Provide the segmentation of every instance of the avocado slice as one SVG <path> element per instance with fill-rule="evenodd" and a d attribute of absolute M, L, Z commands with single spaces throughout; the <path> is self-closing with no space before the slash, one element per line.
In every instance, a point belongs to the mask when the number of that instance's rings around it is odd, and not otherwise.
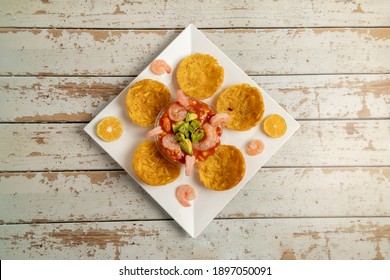
<path fill-rule="evenodd" d="M 191 134 L 191 138 L 192 142 L 197 142 L 201 140 L 204 136 L 204 131 L 201 129 L 199 129 L 197 130 Z"/>
<path fill-rule="evenodd" d="M 181 132 L 179 132 L 175 134 L 175 139 L 179 142 L 184 141 L 186 139 L 184 134 Z"/>
<path fill-rule="evenodd" d="M 187 122 L 185 123 L 179 127 L 178 131 L 183 133 L 188 140 L 189 136 L 189 123 Z"/>
<path fill-rule="evenodd" d="M 188 122 L 189 122 L 198 118 L 198 115 L 195 113 L 190 112 L 186 114 L 186 118 L 185 121 Z"/>
<path fill-rule="evenodd" d="M 185 139 L 184 141 L 179 142 L 179 145 L 184 152 L 190 155 L 194 154 L 193 153 L 192 144 L 190 140 L 189 139 Z"/>
<path fill-rule="evenodd" d="M 185 122 L 183 121 L 179 121 L 181 122 L 178 122 L 172 125 L 172 128 L 175 133 L 176 133 L 183 124 L 185 124 Z"/>
<path fill-rule="evenodd" d="M 201 126 L 201 122 L 198 120 L 194 120 L 190 122 L 189 126 L 189 130 L 192 134 L 193 133 Z"/>

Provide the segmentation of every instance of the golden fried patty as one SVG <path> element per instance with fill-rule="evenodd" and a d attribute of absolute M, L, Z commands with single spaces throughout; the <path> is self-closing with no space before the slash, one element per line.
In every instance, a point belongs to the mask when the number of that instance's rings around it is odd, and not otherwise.
<path fill-rule="evenodd" d="M 150 79 L 144 79 L 134 84 L 129 90 L 126 99 L 126 104 L 129 115 L 133 122 L 139 125 L 144 127 L 153 125 L 159 112 L 163 109 L 165 105 L 169 103 L 171 99 L 170 93 L 167 87 L 163 84 L 157 81 Z"/>
<path fill-rule="evenodd" d="M 217 150 L 215 154 L 211 156 L 205 161 L 198 164 L 198 169 L 201 182 L 208 188 L 217 191 L 222 191 L 230 189 L 236 186 L 242 179 L 245 173 L 246 167 L 245 160 L 240 150 L 234 146 L 226 145 L 221 145 Z"/>
<path fill-rule="evenodd" d="M 218 113 L 227 113 L 230 115 L 231 119 L 227 125 L 227 127 L 234 130 L 243 131 L 250 129 L 259 123 L 264 113 L 264 105 L 262 96 L 258 88 L 245 84 L 237 84 L 229 87 L 221 93 L 218 98 L 216 106 Z"/>
<path fill-rule="evenodd" d="M 153 186 L 158 186 L 165 185 L 174 181 L 179 177 L 180 173 L 180 165 L 172 163 L 162 156 L 156 145 L 153 141 L 147 140 L 139 145 L 136 150 L 132 162 L 133 168 L 138 178 L 147 184 Z"/>
<path fill-rule="evenodd" d="M 208 54 L 195 53 L 185 58 L 179 63 L 176 74 L 178 85 L 184 92 L 188 96 L 200 99 L 205 99 L 211 97 L 221 86 L 224 79 L 224 69 L 220 66 L 215 58 Z"/>

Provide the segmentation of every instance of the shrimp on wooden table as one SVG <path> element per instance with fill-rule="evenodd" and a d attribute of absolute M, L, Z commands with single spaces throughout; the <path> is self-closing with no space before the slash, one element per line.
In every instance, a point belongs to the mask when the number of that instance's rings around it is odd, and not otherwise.
<path fill-rule="evenodd" d="M 218 143 L 219 139 L 217 132 L 216 127 L 215 127 L 208 123 L 205 123 L 202 127 L 204 131 L 204 136 L 200 142 L 197 142 L 193 143 L 193 148 L 204 151 L 209 149 L 213 147 Z"/>
<path fill-rule="evenodd" d="M 176 190 L 176 196 L 180 204 L 185 207 L 189 207 L 192 205 L 188 202 L 191 200 L 194 200 L 196 197 L 196 193 L 194 189 L 191 185 L 187 184 L 183 184 L 185 185 L 180 185 Z"/>
<path fill-rule="evenodd" d="M 176 150 L 180 150 L 180 146 L 178 142 L 174 137 L 172 134 L 166 134 L 162 139 L 162 145 L 167 149 L 172 151 Z"/>
<path fill-rule="evenodd" d="M 161 75 L 165 73 L 165 72 L 169 74 L 170 72 L 171 74 L 171 68 L 164 60 L 158 59 L 153 61 L 150 67 L 151 72 L 157 75 Z"/>
<path fill-rule="evenodd" d="M 259 154 L 263 152 L 265 146 L 264 145 L 263 141 L 262 141 L 259 139 L 254 139 L 256 140 L 252 140 L 247 146 L 246 149 L 246 153 L 251 156 L 254 156 Z"/>
<path fill-rule="evenodd" d="M 153 138 L 158 135 L 164 132 L 161 127 L 162 126 L 158 126 L 148 132 L 147 134 L 147 138 L 151 139 L 152 138 Z"/>
<path fill-rule="evenodd" d="M 186 155 L 185 158 L 185 174 L 186 176 L 190 176 L 192 174 L 196 159 L 194 155 L 190 156 L 191 155 Z"/>
<path fill-rule="evenodd" d="M 187 110 L 181 105 L 175 102 L 168 108 L 168 115 L 170 119 L 177 122 L 178 121 L 182 121 L 185 119 L 187 112 Z"/>
<path fill-rule="evenodd" d="M 228 122 L 229 122 L 231 118 L 229 114 L 225 113 L 217 113 L 217 114 L 212 117 L 211 116 L 210 123 L 211 125 L 217 127 L 217 126 L 222 127 L 226 126 Z"/>

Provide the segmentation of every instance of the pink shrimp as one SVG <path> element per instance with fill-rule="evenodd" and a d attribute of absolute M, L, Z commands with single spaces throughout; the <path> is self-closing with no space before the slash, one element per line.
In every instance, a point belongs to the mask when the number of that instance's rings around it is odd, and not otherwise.
<path fill-rule="evenodd" d="M 213 126 L 208 123 L 205 123 L 202 127 L 204 131 L 204 136 L 200 142 L 197 142 L 193 143 L 193 148 L 204 151 L 209 149 L 213 147 L 218 143 L 219 139 L 216 129 L 217 128 Z"/>
<path fill-rule="evenodd" d="M 177 121 L 181 121 L 185 119 L 187 112 L 187 110 L 181 105 L 176 102 L 169 107 L 168 111 L 168 115 L 170 119 L 177 122 Z"/>
<path fill-rule="evenodd" d="M 178 91 L 177 89 L 177 100 L 179 103 L 181 105 L 186 108 L 190 107 L 189 106 L 189 99 L 180 88 Z"/>
<path fill-rule="evenodd" d="M 165 73 L 165 72 L 169 74 L 171 72 L 171 68 L 164 60 L 158 59 L 153 61 L 150 67 L 151 72 L 157 75 L 161 75 Z"/>
<path fill-rule="evenodd" d="M 195 163 L 195 156 L 186 155 L 185 158 L 185 174 L 186 176 L 190 176 L 192 173 Z"/>
<path fill-rule="evenodd" d="M 180 204 L 185 207 L 189 207 L 192 205 L 188 202 L 191 200 L 194 200 L 196 197 L 196 193 L 193 187 L 188 184 L 183 184 L 185 185 L 180 185 L 176 190 L 176 196 Z"/>
<path fill-rule="evenodd" d="M 253 156 L 257 155 L 263 152 L 264 148 L 264 144 L 260 139 L 256 139 L 254 140 L 253 140 L 247 145 L 246 152 L 248 155 Z"/>
<path fill-rule="evenodd" d="M 150 139 L 162 133 L 163 133 L 163 131 L 161 127 L 162 126 L 158 126 L 148 132 L 147 134 L 147 138 L 151 138 Z"/>
<path fill-rule="evenodd" d="M 166 134 L 162 139 L 162 144 L 166 149 L 171 150 L 180 150 L 180 147 L 177 141 L 172 134 Z"/>
<path fill-rule="evenodd" d="M 212 126 L 219 127 L 224 127 L 229 122 L 231 118 L 229 114 L 227 113 L 219 113 L 215 115 L 210 119 L 210 123 Z"/>

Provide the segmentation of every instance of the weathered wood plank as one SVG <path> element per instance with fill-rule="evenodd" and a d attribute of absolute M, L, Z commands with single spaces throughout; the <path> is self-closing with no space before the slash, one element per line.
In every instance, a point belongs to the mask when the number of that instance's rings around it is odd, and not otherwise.
<path fill-rule="evenodd" d="M 262 168 L 216 218 L 301 217 L 377 216 L 390 216 L 390 167 L 385 168 Z M 134 180 L 124 172 L 117 171 L 109 172 L 76 172 L 0 173 L 0 224 L 15 223 L 40 223 L 80 221 L 171 219 Z"/>
<path fill-rule="evenodd" d="M 112 222 L 98 223 L 33 224 L 27 225 L 0 226 L 0 259 L 57 259 L 61 251 L 61 259 L 390 259 L 390 218 L 374 218 L 370 219 L 362 218 L 315 218 L 313 219 L 258 219 L 214 220 L 197 239 L 192 239 L 173 221 Z"/>
<path fill-rule="evenodd" d="M 389 25 L 390 6 L 387 1 L 376 0 L 372 1 L 359 0 L 355 1 L 297 1 L 279 0 L 245 1 L 241 0 L 217 1 L 208 0 L 196 1 L 179 1 L 175 0 L 157 1 L 125 1 L 119 0 L 109 1 L 86 1 L 81 3 L 75 0 L 59 1 L 34 1 L 27 5 L 21 0 L 13 0 L 2 3 L 0 13 L 0 26 L 31 27 L 45 27 L 122 28 L 180 28 L 192 23 L 200 27 L 288 27 L 311 26 L 384 26 Z"/>
<path fill-rule="evenodd" d="M 386 58 L 390 57 L 390 28 L 382 28 L 330 29 L 323 28 L 319 29 L 260 29 L 204 30 L 205 35 L 212 41 L 243 70 L 252 75 L 271 74 L 358 73 L 389 73 L 390 65 Z M 178 35 L 180 31 L 166 30 L 109 30 L 29 29 L 0 29 L 0 60 L 0 75 L 95 75 L 99 76 L 136 75 L 149 64 L 156 55 L 161 51 Z"/>
<path fill-rule="evenodd" d="M 1 125 L 2 136 L 4 140 L 1 144 L 0 149 L 0 154 L 5 154 L 1 157 L 1 165 L 0 170 L 5 171 L 29 169 L 27 170 L 56 170 L 78 170 L 82 166 L 86 167 L 80 169 L 94 169 L 99 166 L 105 169 L 117 169 L 121 167 L 102 149 L 98 147 L 90 137 L 83 131 L 84 124 L 60 125 L 46 125 L 28 124 L 26 125 Z"/>
<path fill-rule="evenodd" d="M 313 76 L 282 76 L 278 77 L 266 76 L 253 77 L 254 80 L 263 88 L 288 112 L 296 119 L 334 119 L 369 118 L 390 118 L 390 75 L 351 75 L 347 76 L 343 75 L 315 75 Z"/>
<path fill-rule="evenodd" d="M 285 145 L 267 162 L 266 166 L 344 166 L 348 165 L 357 166 L 381 166 L 390 164 L 390 144 L 388 140 L 390 128 L 390 120 L 377 120 L 375 121 L 301 121 L 301 127 Z M 2 142 L 0 146 L 0 171 L 47 170 L 87 170 L 120 168 L 115 161 L 98 146 L 83 130 L 83 124 L 2 124 L 0 128 L 2 132 Z"/>
<path fill-rule="evenodd" d="M 90 121 L 94 117 L 118 95 L 130 82 L 134 78 L 118 77 L 0 77 L 0 90 L 3 102 L 0 105 L 0 121 L 11 122 L 67 122 L 71 121 L 82 122 Z"/>
<path fill-rule="evenodd" d="M 380 75 L 343 75 L 293 76 L 257 76 L 251 77 L 295 118 L 300 119 L 319 119 L 386 118 L 390 117 L 390 74 Z M 0 104 L 0 121 L 7 122 L 66 122 L 73 121 L 82 122 L 89 121 L 98 114 L 101 110 L 131 82 L 133 78 L 121 77 L 0 77 L 0 93 L 3 100 Z"/>

